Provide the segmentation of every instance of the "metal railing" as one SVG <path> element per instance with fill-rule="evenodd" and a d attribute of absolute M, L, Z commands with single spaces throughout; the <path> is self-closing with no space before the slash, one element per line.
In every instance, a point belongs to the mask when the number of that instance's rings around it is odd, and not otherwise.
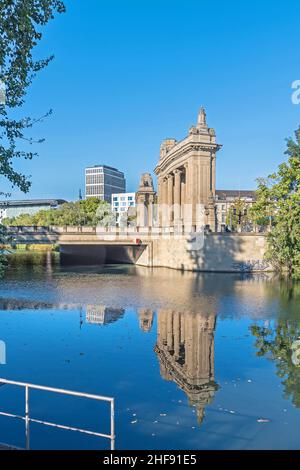
<path fill-rule="evenodd" d="M 80 433 L 92 436 L 110 439 L 111 443 L 111 450 L 115 450 L 115 407 L 114 398 L 97 395 L 78 392 L 68 390 L 36 385 L 28 383 L 19 382 L 0 378 L 0 385 L 3 384 L 21 387 L 25 389 L 25 416 L 17 415 L 0 411 L 0 416 L 3 416 L 23 420 L 25 423 L 26 451 L 30 449 L 30 422 L 35 423 L 56 428 Z M 30 417 L 29 396 L 29 391 L 30 389 L 77 397 L 100 401 L 105 401 L 110 403 L 110 434 L 101 433 L 55 423 L 45 421 L 33 418 Z"/>

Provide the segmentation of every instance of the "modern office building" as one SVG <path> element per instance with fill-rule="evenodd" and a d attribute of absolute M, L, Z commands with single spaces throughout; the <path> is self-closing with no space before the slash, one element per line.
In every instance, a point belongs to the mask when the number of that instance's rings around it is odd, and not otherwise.
<path fill-rule="evenodd" d="M 31 200 L 4 200 L 0 201 L 0 222 L 5 218 L 12 218 L 24 214 L 35 215 L 38 211 L 43 210 L 54 209 L 67 202 L 62 199 L 33 199 Z"/>
<path fill-rule="evenodd" d="M 97 197 L 110 203 L 111 201 L 111 197 L 113 193 L 125 193 L 126 189 L 126 181 L 123 173 L 115 168 L 105 165 L 96 165 L 96 166 L 85 168 L 85 194 L 86 198 L 93 197 Z"/>
<path fill-rule="evenodd" d="M 130 207 L 135 207 L 135 194 L 134 192 L 132 193 L 116 193 L 112 194 L 111 199 L 111 204 L 113 212 L 117 213 L 117 221 L 119 221 L 120 216 L 125 213 L 127 212 Z"/>

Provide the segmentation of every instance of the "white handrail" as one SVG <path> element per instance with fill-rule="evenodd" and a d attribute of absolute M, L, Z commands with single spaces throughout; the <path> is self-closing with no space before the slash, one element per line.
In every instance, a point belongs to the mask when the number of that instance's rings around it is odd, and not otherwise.
<path fill-rule="evenodd" d="M 17 415 L 0 411 L 0 416 L 2 416 L 24 420 L 25 422 L 26 450 L 30 449 L 30 422 L 32 422 L 43 425 L 85 434 L 110 439 L 111 443 L 111 450 L 114 450 L 115 446 L 115 415 L 114 398 L 80 392 L 32 384 L 30 383 L 16 381 L 0 378 L 0 384 L 11 385 L 21 387 L 25 389 L 25 416 Z M 29 411 L 29 390 L 31 389 L 38 390 L 72 396 L 101 401 L 106 401 L 110 403 L 111 418 L 110 421 L 110 434 L 106 434 L 73 427 L 31 418 Z"/>

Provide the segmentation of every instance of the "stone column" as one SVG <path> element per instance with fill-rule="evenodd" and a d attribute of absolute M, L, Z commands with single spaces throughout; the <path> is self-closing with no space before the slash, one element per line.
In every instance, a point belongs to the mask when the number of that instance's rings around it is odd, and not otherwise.
<path fill-rule="evenodd" d="M 169 224 L 168 217 L 168 210 L 167 212 L 168 206 L 168 182 L 167 178 L 163 178 L 162 181 L 162 190 L 161 207 L 159 208 L 161 216 L 161 227 L 165 227 Z"/>
<path fill-rule="evenodd" d="M 185 312 L 182 314 L 180 314 L 180 342 L 182 345 L 185 341 L 185 320 L 186 316 Z"/>
<path fill-rule="evenodd" d="M 186 190 L 185 175 L 185 171 L 183 171 L 181 177 L 181 218 L 183 222 L 184 220 L 184 206 L 186 202 Z"/>
<path fill-rule="evenodd" d="M 193 162 L 191 161 L 187 163 L 186 164 L 185 166 L 186 178 L 185 186 L 186 188 L 185 206 L 184 223 L 186 227 L 188 231 L 192 225 L 193 209 L 193 200 L 194 194 L 193 190 L 194 186 L 193 181 Z"/>
<path fill-rule="evenodd" d="M 195 358 L 196 356 L 195 351 L 197 340 L 197 335 L 196 337 L 197 329 L 194 327 L 196 326 L 194 320 L 194 315 L 189 313 L 187 318 L 186 325 L 186 339 L 185 343 L 186 347 L 185 351 L 186 365 L 186 370 L 190 377 L 194 377 L 195 367 Z"/>
<path fill-rule="evenodd" d="M 163 197 L 163 179 L 164 178 L 160 177 L 158 179 L 158 195 L 157 199 L 158 209 L 158 214 L 159 226 L 162 226 L 162 213 L 161 208 Z"/>
<path fill-rule="evenodd" d="M 173 351 L 174 347 L 173 325 L 173 314 L 172 310 L 168 310 L 167 317 L 167 347 L 169 351 Z"/>
<path fill-rule="evenodd" d="M 166 204 L 167 202 L 167 180 L 166 178 L 162 178 L 162 196 L 160 202 L 162 204 Z"/>
<path fill-rule="evenodd" d="M 174 179 L 173 174 L 169 174 L 168 177 L 168 199 L 169 217 L 169 226 L 172 226 L 173 224 L 173 193 Z"/>
<path fill-rule="evenodd" d="M 185 223 L 187 211 L 185 205 L 188 204 L 188 197 L 187 190 L 188 192 L 187 179 L 187 167 L 188 167 L 187 163 L 185 163 L 183 169 L 181 179 L 181 218 L 184 226 Z"/>
<path fill-rule="evenodd" d="M 161 204 L 162 202 L 162 195 L 163 197 L 162 191 L 163 181 L 162 177 L 159 177 L 158 180 L 158 191 L 157 196 L 158 200 L 158 204 Z"/>
<path fill-rule="evenodd" d="M 136 202 L 137 204 L 137 210 L 136 223 L 138 227 L 145 227 L 146 217 L 146 211 L 145 200 L 144 196 L 140 195 L 139 195 Z"/>
<path fill-rule="evenodd" d="M 212 175 L 212 186 L 211 191 L 212 189 L 213 196 L 215 196 L 216 186 L 216 157 L 214 154 L 212 157 L 212 169 L 211 167 Z"/>
<path fill-rule="evenodd" d="M 180 313 L 178 312 L 174 312 L 173 324 L 174 334 L 174 353 L 175 359 L 178 359 L 179 358 L 180 350 Z"/>
<path fill-rule="evenodd" d="M 153 227 L 154 223 L 153 225 L 154 211 L 153 212 L 154 205 L 154 197 L 153 195 L 149 195 L 148 204 L 148 227 Z"/>
<path fill-rule="evenodd" d="M 175 174 L 174 179 L 174 224 L 178 226 L 181 222 L 181 171 L 177 169 L 174 173 Z"/>
<path fill-rule="evenodd" d="M 157 317 L 157 321 L 158 333 L 157 342 L 160 348 L 163 348 L 167 341 L 167 314 L 165 310 L 159 310 L 158 313 Z"/>

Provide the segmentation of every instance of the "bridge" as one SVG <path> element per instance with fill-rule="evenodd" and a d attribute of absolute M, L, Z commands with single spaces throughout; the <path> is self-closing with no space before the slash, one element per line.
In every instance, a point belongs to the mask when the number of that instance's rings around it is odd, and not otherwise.
<path fill-rule="evenodd" d="M 227 272 L 265 272 L 274 270 L 273 266 L 263 258 L 266 248 L 266 234 L 256 233 L 202 233 L 197 241 L 198 233 L 189 234 L 176 232 L 174 227 L 161 228 L 147 227 L 106 228 L 102 227 L 55 227 L 7 227 L 8 237 L 12 246 L 19 244 L 40 244 L 59 245 L 62 263 L 97 264 L 104 264 L 123 263 L 149 267 L 164 267 L 186 271 Z"/>
<path fill-rule="evenodd" d="M 83 261 L 88 264 L 92 262 L 96 264 L 101 263 L 136 263 L 144 251 L 147 250 L 151 241 L 141 237 L 142 233 L 134 229 L 124 231 L 114 227 L 109 228 L 80 226 L 76 227 L 65 226 L 63 227 L 44 227 L 34 226 L 30 227 L 20 226 L 14 227 L 7 227 L 7 243 L 13 247 L 17 245 L 55 245 L 59 246 L 62 262 L 68 262 L 73 260 L 79 261 Z M 151 266 L 151 260 L 148 261 Z"/>

